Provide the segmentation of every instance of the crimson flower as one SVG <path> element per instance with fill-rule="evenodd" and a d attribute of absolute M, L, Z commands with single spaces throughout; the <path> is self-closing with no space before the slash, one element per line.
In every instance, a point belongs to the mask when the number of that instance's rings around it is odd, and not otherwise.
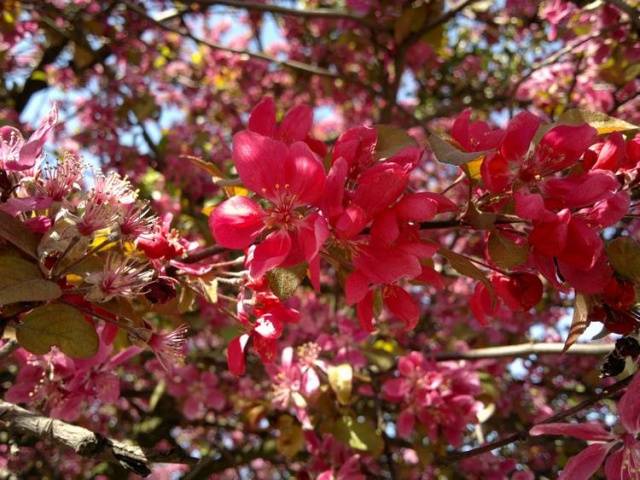
<path fill-rule="evenodd" d="M 259 278 L 271 269 L 284 264 L 292 265 L 305 260 L 311 264 L 318 261 L 318 253 L 329 234 L 325 219 L 312 208 L 322 197 L 326 176 L 320 159 L 304 140 L 311 125 L 311 109 L 304 107 L 296 107 L 286 115 L 279 127 L 275 125 L 275 115 L 271 115 L 270 102 L 262 102 L 253 110 L 249 123 L 249 129 L 235 135 L 233 141 L 233 159 L 240 178 L 245 186 L 266 201 L 264 208 L 254 200 L 240 196 L 231 197 L 216 208 L 210 217 L 209 224 L 213 235 L 218 243 L 227 248 L 246 249 L 260 237 L 265 237 L 249 251 L 248 260 L 250 275 L 254 278 Z"/>

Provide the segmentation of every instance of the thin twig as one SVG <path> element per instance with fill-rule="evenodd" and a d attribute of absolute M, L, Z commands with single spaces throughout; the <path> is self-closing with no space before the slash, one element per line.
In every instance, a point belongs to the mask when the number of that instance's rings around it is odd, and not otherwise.
<path fill-rule="evenodd" d="M 296 70 L 316 75 L 332 78 L 339 78 L 339 75 L 323 68 L 292 60 L 281 60 L 266 54 L 258 52 L 253 52 L 246 50 L 225 46 L 211 42 L 196 36 L 189 31 L 173 27 L 148 15 L 144 9 L 136 5 L 125 1 L 126 7 L 162 29 L 188 38 L 197 43 L 212 49 L 245 56 L 251 58 L 275 64 Z"/>
<path fill-rule="evenodd" d="M 626 387 L 634 377 L 632 375 L 608 387 L 603 388 L 599 393 L 579 403 L 573 407 L 564 410 L 542 421 L 528 427 L 520 431 L 506 436 L 495 441 L 470 450 L 459 452 L 455 452 L 447 456 L 446 461 L 453 462 L 485 453 L 518 441 L 526 440 L 529 436 L 529 431 L 536 425 L 551 423 L 570 417 L 583 410 L 594 405 L 618 392 Z"/>
<path fill-rule="evenodd" d="M 589 344 L 575 344 L 563 353 L 564 343 L 557 342 L 541 343 L 531 343 L 474 349 L 464 352 L 442 352 L 434 353 L 433 356 L 436 361 L 463 360 L 489 359 L 511 357 L 526 357 L 530 355 L 545 355 L 562 354 L 583 356 L 598 355 L 603 355 L 612 351 L 615 347 L 615 343 Z M 429 351 L 425 353 L 429 356 Z"/>
<path fill-rule="evenodd" d="M 1 360 L 8 356 L 12 353 L 17 349 L 18 345 L 17 341 L 15 339 L 11 339 L 7 341 L 0 348 L 0 360 Z"/>

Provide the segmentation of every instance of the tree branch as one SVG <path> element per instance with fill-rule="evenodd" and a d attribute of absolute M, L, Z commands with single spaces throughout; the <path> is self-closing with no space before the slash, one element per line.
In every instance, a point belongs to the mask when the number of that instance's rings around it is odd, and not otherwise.
<path fill-rule="evenodd" d="M 148 15 L 144 9 L 130 2 L 125 2 L 126 7 L 135 12 L 142 17 L 162 29 L 188 38 L 197 43 L 212 49 L 240 55 L 286 67 L 292 69 L 315 75 L 333 78 L 339 78 L 339 75 L 335 73 L 317 66 L 307 64 L 292 60 L 281 60 L 266 54 L 259 52 L 253 52 L 246 50 L 225 46 L 208 41 L 194 35 L 189 31 L 173 27 Z"/>
<path fill-rule="evenodd" d="M 199 5 L 210 6 L 218 5 L 244 9 L 253 11 L 266 12 L 279 15 L 320 19 L 341 19 L 354 21 L 366 26 L 375 27 L 376 25 L 364 17 L 344 10 L 323 8 L 321 9 L 299 9 L 270 4 L 264 4 L 250 1 L 232 0 L 197 0 L 195 3 Z"/>
<path fill-rule="evenodd" d="M 564 353 L 564 343 L 555 342 L 545 343 L 532 343 L 474 349 L 464 352 L 440 352 L 433 354 L 436 361 L 461 360 L 491 359 L 509 357 L 525 357 L 531 355 L 563 354 L 584 356 L 595 355 L 603 355 L 612 351 L 615 347 L 615 343 L 591 344 L 575 344 Z M 428 356 L 430 352 L 425 352 Z"/>
<path fill-rule="evenodd" d="M 629 4 L 624 0 L 605 0 L 605 2 L 611 4 L 628 15 L 631 22 L 635 30 L 640 34 L 640 10 L 637 9 L 637 3 L 635 7 Z"/>
<path fill-rule="evenodd" d="M 11 339 L 6 342 L 0 348 L 0 360 L 1 360 L 10 355 L 14 351 L 18 348 L 18 344 L 16 340 L 15 339 Z"/>
<path fill-rule="evenodd" d="M 146 476 L 151 473 L 150 464 L 154 462 L 195 463 L 197 459 L 186 457 L 175 458 L 173 451 L 167 454 L 155 452 L 148 452 L 136 445 L 132 445 L 103 436 L 90 430 L 55 419 L 36 414 L 11 403 L 0 400 L 0 421 L 7 423 L 10 428 L 20 432 L 32 435 L 42 439 L 48 439 L 59 445 L 71 448 L 81 456 L 92 458 L 103 458 L 111 462 L 119 463 L 123 468 L 142 476 Z"/>
<path fill-rule="evenodd" d="M 518 441 L 526 440 L 529 436 L 530 429 L 537 425 L 557 422 L 572 416 L 586 408 L 590 407 L 611 396 L 623 389 L 630 383 L 634 375 L 631 375 L 619 381 L 608 387 L 603 388 L 599 393 L 579 403 L 573 407 L 564 410 L 536 424 L 528 426 L 527 428 L 497 440 L 473 449 L 461 452 L 454 452 L 446 457 L 446 461 L 457 461 L 485 453 Z"/>

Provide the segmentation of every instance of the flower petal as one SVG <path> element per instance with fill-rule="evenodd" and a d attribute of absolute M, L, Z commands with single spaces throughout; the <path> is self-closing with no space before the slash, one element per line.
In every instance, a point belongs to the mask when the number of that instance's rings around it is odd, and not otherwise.
<path fill-rule="evenodd" d="M 313 111 L 308 105 L 297 105 L 287 112 L 281 123 L 279 130 L 279 136 L 281 140 L 288 144 L 304 140 L 311 129 L 313 120 Z"/>
<path fill-rule="evenodd" d="M 618 411 L 621 423 L 628 432 L 634 435 L 640 432 L 640 375 L 636 374 L 618 403 Z"/>
<path fill-rule="evenodd" d="M 248 130 L 235 134 L 233 138 L 233 148 L 232 157 L 239 175 L 244 185 L 249 189 L 270 200 L 279 199 L 279 189 L 284 187 L 286 182 L 284 166 L 289 154 L 287 146 L 281 142 Z"/>
<path fill-rule="evenodd" d="M 283 230 L 279 230 L 270 234 L 266 239 L 254 247 L 249 253 L 247 262 L 249 265 L 251 277 L 256 279 L 261 277 L 268 271 L 280 265 L 285 259 L 290 251 L 292 242 L 288 233 Z"/>
<path fill-rule="evenodd" d="M 597 443 L 589 446 L 568 461 L 557 480 L 587 480 L 591 479 L 593 474 L 597 472 L 614 443 Z"/>
<path fill-rule="evenodd" d="M 245 370 L 245 350 L 250 337 L 248 334 L 244 334 L 231 340 L 227 349 L 227 357 L 228 367 L 231 373 L 239 376 L 244 374 Z"/>
<path fill-rule="evenodd" d="M 265 214 L 261 207 L 255 202 L 247 197 L 239 196 L 234 196 L 225 201 L 214 209 L 209 218 L 209 226 L 213 236 L 219 244 L 227 248 L 239 249 L 243 249 L 249 246 L 257 237 L 264 227 L 264 218 Z"/>
<path fill-rule="evenodd" d="M 274 137 L 276 132 L 276 112 L 274 101 L 272 97 L 264 97 L 253 109 L 250 115 L 248 125 L 248 129 L 259 134 L 270 137 Z"/>
<path fill-rule="evenodd" d="M 604 442 L 609 441 L 615 438 L 613 434 L 605 429 L 602 424 L 594 422 L 589 422 L 585 423 L 544 423 L 534 426 L 529 432 L 531 436 L 548 435 L 569 436 L 588 441 L 599 441 Z"/>
<path fill-rule="evenodd" d="M 7 164 L 7 169 L 20 170 L 24 170 L 33 167 L 38 159 L 41 157 L 43 148 L 49 133 L 55 126 L 58 120 L 58 114 L 57 107 L 55 103 L 47 116 L 38 128 L 24 144 L 19 155 L 19 159 L 17 163 Z"/>
<path fill-rule="evenodd" d="M 323 193 L 326 179 L 324 168 L 320 160 L 311 150 L 305 142 L 296 142 L 289 147 L 289 156 L 286 164 L 285 183 L 300 204 L 310 204 L 314 203 L 320 199 Z"/>
<path fill-rule="evenodd" d="M 384 303 L 391 312 L 395 316 L 403 322 L 407 330 L 413 329 L 417 325 L 420 314 L 420 309 L 413 297 L 402 288 L 397 286 L 387 286 L 384 290 Z"/>

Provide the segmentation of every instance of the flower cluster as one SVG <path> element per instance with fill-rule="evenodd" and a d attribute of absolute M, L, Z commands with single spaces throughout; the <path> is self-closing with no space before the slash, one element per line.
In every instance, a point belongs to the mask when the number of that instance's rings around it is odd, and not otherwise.
<path fill-rule="evenodd" d="M 481 405 L 475 398 L 480 392 L 479 376 L 471 369 L 452 362 L 436 363 L 427 359 L 418 351 L 399 358 L 398 365 L 399 378 L 387 380 L 383 386 L 384 399 L 401 404 L 401 411 L 398 416 L 397 431 L 401 437 L 410 438 L 418 424 L 433 442 L 437 441 L 440 435 L 444 436 L 449 444 L 456 446 L 460 444 L 467 425 L 477 423 L 477 414 Z"/>
<path fill-rule="evenodd" d="M 495 312 L 499 304 L 492 300 L 490 293 L 496 293 L 499 300 L 513 309 L 527 310 L 539 302 L 543 289 L 537 274 L 542 274 L 549 283 L 560 290 L 574 289 L 578 293 L 597 296 L 597 303 L 612 304 L 619 310 L 628 310 L 636 301 L 626 283 L 613 276 L 615 272 L 601 236 L 602 231 L 618 223 L 629 211 L 631 203 L 629 189 L 636 183 L 640 165 L 640 136 L 625 138 L 618 131 L 600 138 L 595 127 L 572 120 L 552 126 L 544 125 L 539 117 L 527 112 L 518 113 L 504 129 L 493 129 L 483 121 L 471 121 L 468 109 L 456 119 L 451 130 L 452 139 L 466 152 L 476 152 L 482 160 L 478 175 L 481 182 L 475 207 L 485 215 L 500 216 L 505 220 L 498 221 L 492 217 L 493 227 L 488 239 L 487 260 L 497 267 L 506 265 L 511 273 L 495 267 L 490 276 L 492 291 L 486 282 L 478 284 L 473 300 L 474 312 L 480 320 Z M 622 303 L 614 300 L 624 296 Z"/>
<path fill-rule="evenodd" d="M 280 336 L 282 323 L 293 320 L 295 312 L 283 310 L 275 297 L 269 305 L 277 305 L 281 318 L 268 308 L 264 309 L 265 293 L 254 289 L 266 287 L 265 275 L 275 269 L 304 265 L 311 283 L 316 289 L 320 288 L 320 258 L 324 255 L 344 277 L 347 303 L 357 305 L 358 317 L 363 328 L 370 332 L 374 330 L 374 298 L 379 297 L 394 316 L 403 322 L 407 330 L 416 326 L 420 308 L 401 284 L 409 280 L 439 284 L 439 276 L 427 262 L 438 247 L 422 237 L 419 225 L 441 213 L 457 211 L 456 205 L 443 195 L 430 192 L 408 193 L 410 172 L 419 165 L 421 150 L 410 146 L 384 158 L 376 158 L 377 131 L 370 127 L 356 127 L 341 135 L 333 147 L 329 169 L 326 173 L 322 158 L 327 153 L 325 145 L 308 136 L 312 121 L 312 110 L 300 105 L 287 113 L 280 124 L 276 124 L 274 100 L 266 98 L 252 110 L 247 129 L 234 135 L 233 159 L 242 183 L 264 201 L 264 206 L 251 198 L 236 195 L 217 205 L 210 217 L 209 224 L 215 240 L 223 247 L 246 250 L 246 261 L 255 297 L 250 299 L 257 317 L 251 328 L 253 343 L 262 357 L 273 357 L 273 340 Z M 248 341 L 247 337 L 235 340 L 230 349 L 231 356 L 243 351 Z M 246 293 L 238 306 L 240 320 L 246 324 Z M 233 369 L 241 372 L 244 367 L 238 366 Z"/>
<path fill-rule="evenodd" d="M 14 295 L 4 300 L 2 307 L 15 306 L 17 313 L 23 315 L 17 330 L 44 310 L 27 302 L 53 301 L 42 308 L 62 317 L 61 328 L 73 328 L 68 317 L 83 318 L 93 328 L 87 331 L 86 348 L 64 347 L 63 342 L 52 342 L 66 353 L 76 357 L 96 356 L 100 350 L 94 327 L 101 325 L 124 330 L 131 342 L 150 347 L 161 359 L 169 357 L 179 358 L 185 333 L 164 335 L 156 331 L 143 318 L 123 309 L 123 302 L 147 302 L 155 284 L 163 282 L 170 286 L 177 282 L 167 274 L 168 262 L 186 252 L 188 243 L 168 227 L 172 218 L 168 217 L 161 222 L 151 214 L 147 201 L 142 199 L 128 180 L 113 172 L 107 174 L 88 168 L 77 154 L 67 150 L 54 163 L 47 160 L 44 148 L 47 139 L 57 122 L 57 111 L 55 107 L 27 141 L 14 127 L 2 127 L 0 134 L 0 211 L 6 230 L 0 245 L 4 268 L 11 270 L 17 282 L 30 279 L 43 287 L 32 290 L 18 287 Z M 47 333 L 43 330 L 25 327 L 25 335 L 35 335 L 35 341 Z"/>

